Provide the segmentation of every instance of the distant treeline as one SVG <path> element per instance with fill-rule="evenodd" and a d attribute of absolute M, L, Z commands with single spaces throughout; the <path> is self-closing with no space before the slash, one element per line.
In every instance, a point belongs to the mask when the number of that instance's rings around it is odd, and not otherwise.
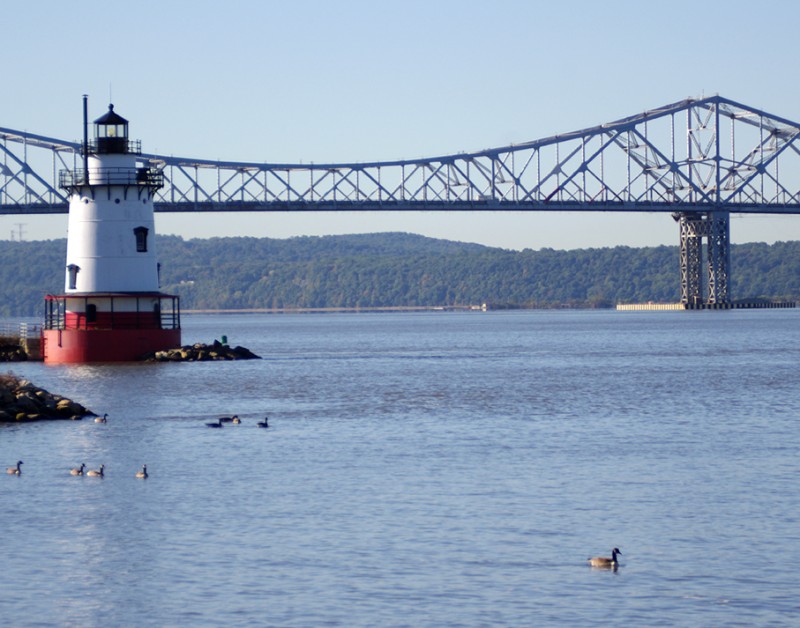
<path fill-rule="evenodd" d="M 417 306 L 452 306 L 488 303 L 497 306 L 544 307 L 611 307 L 618 303 L 679 301 L 679 248 L 667 246 L 638 248 L 618 247 L 563 251 L 550 249 L 515 251 L 399 233 L 278 239 L 237 237 L 187 240 L 176 236 L 158 236 L 157 243 L 163 291 L 182 296 L 182 309 L 309 308 Z M 63 292 L 66 240 L 20 242 L 0 241 L 0 278 L 2 285 L 0 316 L 42 316 L 44 294 Z M 732 294 L 735 299 L 763 298 L 800 300 L 800 242 L 782 242 L 771 245 L 755 243 L 732 246 Z"/>

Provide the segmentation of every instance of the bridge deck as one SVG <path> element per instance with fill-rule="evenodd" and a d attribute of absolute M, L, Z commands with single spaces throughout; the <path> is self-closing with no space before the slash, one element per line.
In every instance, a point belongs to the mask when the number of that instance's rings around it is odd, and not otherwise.
<path fill-rule="evenodd" d="M 194 202 L 173 202 L 159 201 L 154 204 L 155 211 L 161 213 L 259 212 L 375 212 L 379 211 L 396 212 L 442 211 L 459 212 L 549 212 L 553 211 L 576 212 L 679 213 L 701 213 L 710 211 L 709 205 L 697 204 L 601 202 L 590 203 L 490 201 L 480 201 L 262 201 Z M 69 207 L 67 200 L 52 204 L 0 204 L 0 214 L 15 215 L 67 214 Z M 718 209 L 737 214 L 776 214 L 793 215 L 800 214 L 800 203 L 780 206 L 776 205 L 736 204 L 730 203 Z"/>

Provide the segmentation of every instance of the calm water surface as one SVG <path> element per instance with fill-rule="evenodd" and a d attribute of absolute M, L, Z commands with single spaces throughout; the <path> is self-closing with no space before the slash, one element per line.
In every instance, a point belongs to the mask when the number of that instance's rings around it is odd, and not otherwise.
<path fill-rule="evenodd" d="M 0 426 L 0 465 L 24 461 L 22 477 L 1 476 L 3 584 L 0 591 L 2 625 L 136 626 L 454 626 L 589 625 L 603 622 L 635 626 L 779 626 L 800 624 L 797 566 L 800 562 L 800 385 L 800 310 L 740 312 L 528 312 L 304 315 L 191 315 L 184 317 L 185 342 L 208 342 L 223 335 L 263 356 L 264 360 L 220 363 L 73 366 L 13 365 L 13 371 L 110 417 L 106 425 L 85 421 Z M 587 568 L 587 556 L 608 553 L 616 545 L 623 551 L 617 573 Z M 106 478 L 70 477 L 68 469 L 81 463 L 106 467 Z M 236 412 L 244 424 L 211 431 L 203 422 Z M 133 477 L 144 462 L 152 475 L 146 482 Z M 254 427 L 268 413 L 269 430 Z"/>

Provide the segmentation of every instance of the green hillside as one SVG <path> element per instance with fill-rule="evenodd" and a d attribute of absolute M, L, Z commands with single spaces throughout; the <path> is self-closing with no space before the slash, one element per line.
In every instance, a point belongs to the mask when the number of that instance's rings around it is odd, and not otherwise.
<path fill-rule="evenodd" d="M 485 303 L 534 307 L 572 306 L 579 307 L 609 307 L 620 302 L 673 302 L 679 299 L 678 247 L 620 247 L 558 251 L 552 249 L 515 251 L 435 239 L 403 233 L 378 234 L 277 239 L 241 237 L 185 240 L 176 236 L 159 236 L 157 244 L 162 267 L 162 290 L 181 295 L 183 309 L 297 308 L 467 305 Z M 41 316 L 43 294 L 62 292 L 66 240 L 24 242 L 0 241 L 0 279 L 2 286 L 0 316 Z M 732 246 L 732 293 L 736 299 L 765 298 L 800 299 L 800 242 L 783 242 L 772 245 L 757 243 Z"/>

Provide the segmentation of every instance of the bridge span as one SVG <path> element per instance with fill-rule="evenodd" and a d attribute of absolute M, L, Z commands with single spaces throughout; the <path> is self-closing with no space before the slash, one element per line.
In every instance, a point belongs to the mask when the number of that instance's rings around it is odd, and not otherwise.
<path fill-rule="evenodd" d="M 538 211 L 667 212 L 680 224 L 681 303 L 723 306 L 730 303 L 730 214 L 800 214 L 800 124 L 719 96 L 688 99 L 591 128 L 498 148 L 419 159 L 375 162 L 312 164 L 229 162 L 140 153 L 141 164 L 163 182 L 154 202 L 156 212 L 451 211 Z M 69 181 L 83 175 L 83 144 L 0 127 L 0 214 L 67 214 Z"/>

